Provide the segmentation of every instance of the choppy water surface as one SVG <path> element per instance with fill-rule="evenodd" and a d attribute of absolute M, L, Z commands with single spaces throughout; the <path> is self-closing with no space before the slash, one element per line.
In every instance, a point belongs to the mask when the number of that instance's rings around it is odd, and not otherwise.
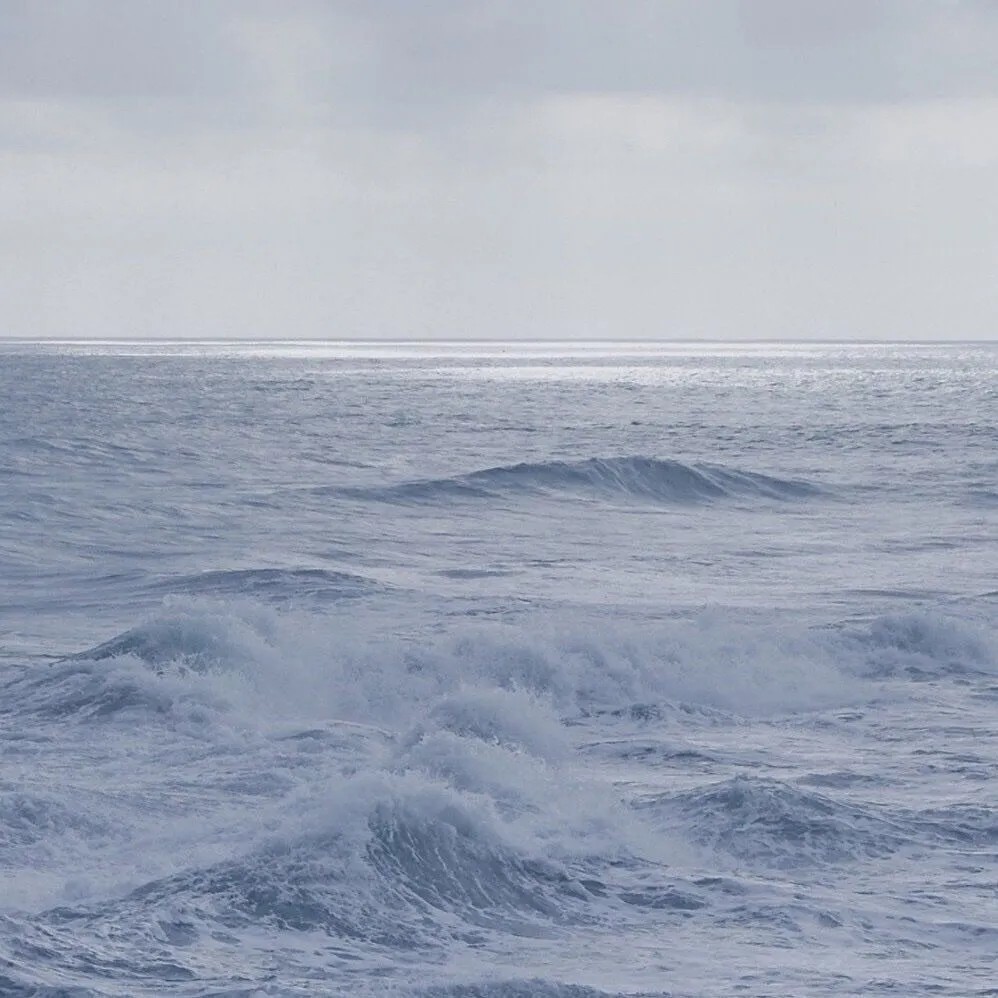
<path fill-rule="evenodd" d="M 0 344 L 0 995 L 277 995 L 567 996 L 644 995 L 994 995 L 998 974 L 998 349 L 993 346 L 232 345 Z"/>

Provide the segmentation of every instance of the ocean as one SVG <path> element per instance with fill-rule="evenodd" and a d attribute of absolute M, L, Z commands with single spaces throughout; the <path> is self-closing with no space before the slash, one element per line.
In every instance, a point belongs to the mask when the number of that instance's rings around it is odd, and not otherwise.
<path fill-rule="evenodd" d="M 998 344 L 98 343 L 0 343 L 0 996 L 421 996 L 425 998 L 604 998 L 608 996 L 998 996 Z"/>

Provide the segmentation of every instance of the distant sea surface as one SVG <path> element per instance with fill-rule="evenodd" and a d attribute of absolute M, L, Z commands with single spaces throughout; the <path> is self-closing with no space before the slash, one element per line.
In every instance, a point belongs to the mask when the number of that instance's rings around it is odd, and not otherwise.
<path fill-rule="evenodd" d="M 614 996 L 998 995 L 998 345 L 167 343 L 0 343 L 0 996 L 421 996 L 425 998 L 604 998 Z"/>

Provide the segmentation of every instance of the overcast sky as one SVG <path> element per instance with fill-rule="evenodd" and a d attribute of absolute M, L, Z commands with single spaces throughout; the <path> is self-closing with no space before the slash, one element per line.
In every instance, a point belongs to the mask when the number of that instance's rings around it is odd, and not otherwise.
<path fill-rule="evenodd" d="M 0 336 L 710 338 L 997 338 L 998 324 L 998 0 L 165 0 L 0 0 Z"/>

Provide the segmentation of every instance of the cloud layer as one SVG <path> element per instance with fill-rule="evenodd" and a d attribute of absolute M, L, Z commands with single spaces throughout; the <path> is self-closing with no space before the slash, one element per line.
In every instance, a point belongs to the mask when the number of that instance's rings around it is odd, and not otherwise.
<path fill-rule="evenodd" d="M 547 0 L 541 4 L 463 0 L 341 0 L 337 2 L 234 0 L 169 5 L 153 0 L 9 0 L 0 10 L 0 336 L 492 337 L 993 338 L 998 305 L 992 277 L 998 264 L 998 8 L 993 3 L 908 0 Z"/>

